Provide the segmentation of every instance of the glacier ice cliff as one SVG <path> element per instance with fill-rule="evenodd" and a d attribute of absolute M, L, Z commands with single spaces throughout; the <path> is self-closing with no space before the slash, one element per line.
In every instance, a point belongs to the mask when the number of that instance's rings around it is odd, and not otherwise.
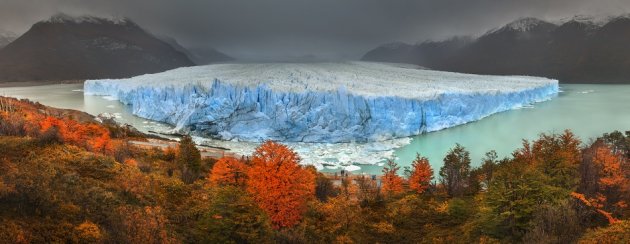
<path fill-rule="evenodd" d="M 339 63 L 314 63 L 306 64 L 284 63 L 256 64 L 220 64 L 180 68 L 156 74 L 145 75 L 124 79 L 87 80 L 83 89 L 86 95 L 108 96 L 130 106 L 134 115 L 171 124 L 177 129 L 204 136 L 227 140 L 258 141 L 269 139 L 294 142 L 359 142 L 376 141 L 417 135 L 424 132 L 434 131 L 478 120 L 495 113 L 550 99 L 559 93 L 558 81 L 551 79 L 521 76 L 492 76 L 464 74 L 426 70 L 410 65 L 357 62 Z"/>

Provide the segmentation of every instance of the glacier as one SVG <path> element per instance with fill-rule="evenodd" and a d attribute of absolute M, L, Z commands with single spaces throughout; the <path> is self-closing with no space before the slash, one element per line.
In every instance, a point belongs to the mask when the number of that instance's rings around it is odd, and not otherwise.
<path fill-rule="evenodd" d="M 87 80 L 84 84 L 84 94 L 103 96 L 117 100 L 130 106 L 132 113 L 140 117 L 171 124 L 179 131 L 224 140 L 259 142 L 268 139 L 287 142 L 368 142 L 407 137 L 451 127 L 478 120 L 492 114 L 547 100 L 557 96 L 559 89 L 558 81 L 541 77 L 476 75 L 428 70 L 414 65 L 362 62 L 342 62 L 338 63 L 244 63 L 218 64 L 180 68 L 160 73 L 143 75 L 125 79 L 111 79 Z"/>

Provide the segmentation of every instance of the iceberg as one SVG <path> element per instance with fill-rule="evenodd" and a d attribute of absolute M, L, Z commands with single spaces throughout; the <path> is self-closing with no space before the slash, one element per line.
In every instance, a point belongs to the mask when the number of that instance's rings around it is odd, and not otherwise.
<path fill-rule="evenodd" d="M 365 142 L 380 141 L 411 136 L 447 128 L 478 120 L 495 113 L 526 106 L 553 98 L 559 93 L 558 81 L 541 77 L 476 75 L 428 70 L 414 65 L 364 62 L 344 62 L 340 63 L 268 63 L 256 64 L 234 63 L 179 68 L 161 73 L 143 75 L 125 79 L 111 79 L 87 80 L 84 85 L 84 94 L 102 96 L 119 101 L 130 106 L 132 113 L 140 117 L 171 124 L 179 131 L 216 139 L 257 142 L 268 139 L 286 142 Z"/>

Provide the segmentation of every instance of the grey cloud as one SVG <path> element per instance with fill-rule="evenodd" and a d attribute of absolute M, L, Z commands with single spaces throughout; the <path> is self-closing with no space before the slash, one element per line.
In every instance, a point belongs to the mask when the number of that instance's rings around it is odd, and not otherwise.
<path fill-rule="evenodd" d="M 172 36 L 186 46 L 197 47 L 211 46 L 238 58 L 273 57 L 294 57 L 312 54 L 317 56 L 341 59 L 357 59 L 366 51 L 380 44 L 393 41 L 415 42 L 430 39 L 441 39 L 456 35 L 476 35 L 520 17 L 535 17 L 554 20 L 580 14 L 593 15 L 615 15 L 630 12 L 630 1 L 626 0 L 395 0 L 186 0 L 179 1 L 167 0 L 111 0 L 107 1 L 89 0 L 1 0 L 0 5 L 0 28 L 23 33 L 32 23 L 47 18 L 59 11 L 74 15 L 121 16 L 129 17 L 145 28 L 157 34 Z"/>

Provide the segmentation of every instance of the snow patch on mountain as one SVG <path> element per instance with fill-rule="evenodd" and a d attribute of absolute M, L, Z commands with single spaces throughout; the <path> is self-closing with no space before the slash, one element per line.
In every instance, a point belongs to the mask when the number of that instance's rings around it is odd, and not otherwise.
<path fill-rule="evenodd" d="M 499 28 L 492 29 L 483 35 L 489 35 L 495 33 L 507 31 L 514 32 L 528 32 L 533 30 L 541 26 L 555 26 L 555 24 L 531 17 L 522 18 L 509 23 L 506 25 Z"/>
<path fill-rule="evenodd" d="M 529 31 L 539 25 L 549 23 L 536 18 L 523 18 L 512 22 L 505 26 L 505 27 L 516 31 L 523 32 Z"/>
<path fill-rule="evenodd" d="M 84 23 L 89 23 L 96 24 L 106 22 L 122 25 L 133 23 L 130 19 L 122 17 L 111 16 L 109 17 L 99 17 L 86 15 L 78 16 L 73 16 L 63 13 L 57 13 L 47 20 L 43 21 L 49 23 L 73 23 L 77 24 Z"/>
<path fill-rule="evenodd" d="M 9 31 L 0 30 L 0 48 L 1 48 L 7 45 L 16 39 L 17 39 L 18 35 L 16 33 Z"/>

